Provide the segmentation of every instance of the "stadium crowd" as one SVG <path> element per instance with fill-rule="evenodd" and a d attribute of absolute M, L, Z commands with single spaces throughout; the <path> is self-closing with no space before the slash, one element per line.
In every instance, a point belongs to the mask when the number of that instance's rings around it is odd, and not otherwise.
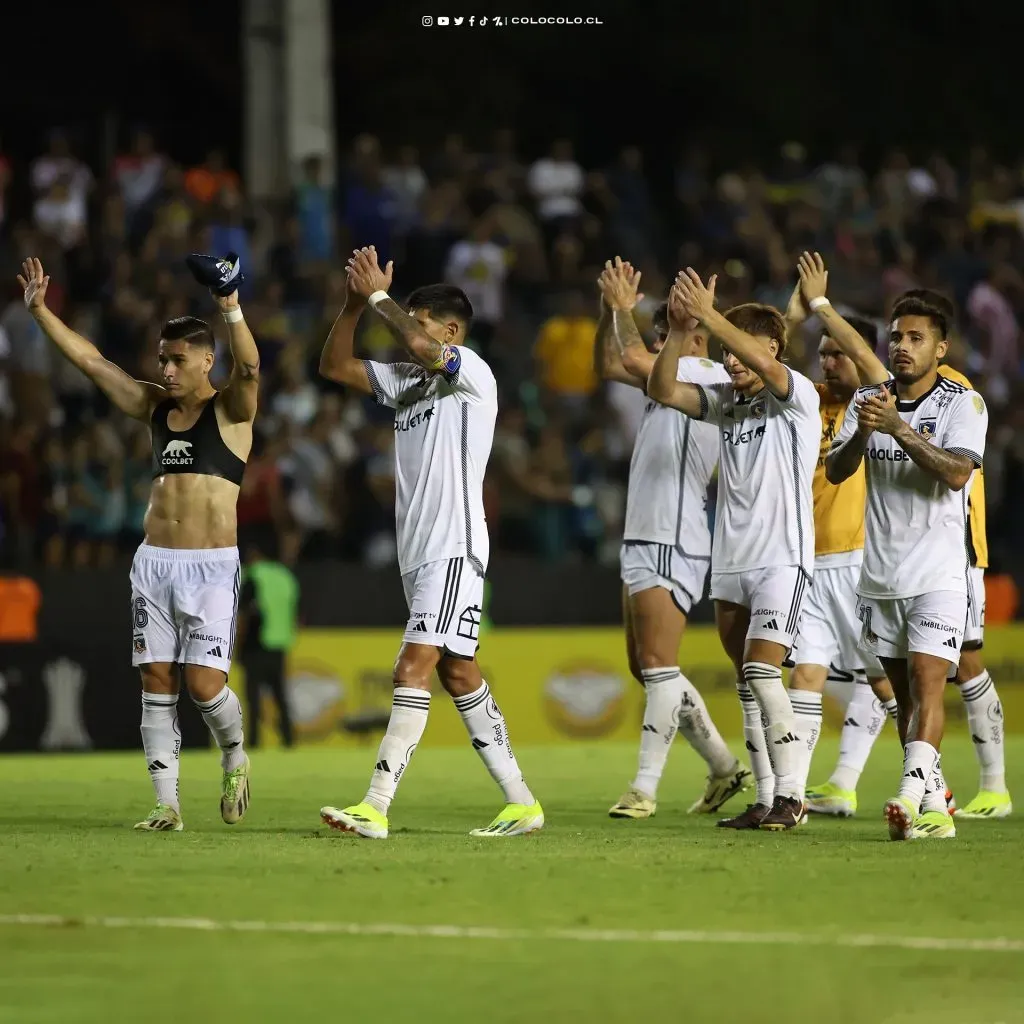
<path fill-rule="evenodd" d="M 723 169 L 698 145 L 683 151 L 674 168 L 674 195 L 653 188 L 641 149 L 629 144 L 607 168 L 583 168 L 565 139 L 531 162 L 520 153 L 513 132 L 501 129 L 478 150 L 454 134 L 434 153 L 406 145 L 390 150 L 369 134 L 353 140 L 330 186 L 322 159 L 310 156 L 288 207 L 273 210 L 250 202 L 241 178 L 216 151 L 197 167 L 181 167 L 144 131 L 103 172 L 80 161 L 65 135 L 54 132 L 47 151 L 25 166 L 0 157 L 0 266 L 8 269 L 0 312 L 0 526 L 5 563 L 84 566 L 103 564 L 139 544 L 151 475 L 147 431 L 111 412 L 104 398 L 51 347 L 26 310 L 13 276 L 24 255 L 39 255 L 52 277 L 49 302 L 57 313 L 135 376 L 157 380 L 156 342 L 165 319 L 190 313 L 211 319 L 212 307 L 185 271 L 188 252 L 239 253 L 247 276 L 241 298 L 260 347 L 264 373 L 256 444 L 247 467 L 238 508 L 241 533 L 276 537 L 286 558 L 336 557 L 385 565 L 395 560 L 392 413 L 335 387 L 316 374 L 320 349 L 344 298 L 344 253 L 366 243 L 396 263 L 395 294 L 444 279 L 465 289 L 476 311 L 471 341 L 494 368 L 503 392 L 486 496 L 494 549 L 557 558 L 618 559 L 628 462 L 645 399 L 635 388 L 599 382 L 593 367 L 598 273 L 605 259 L 620 253 L 643 271 L 640 323 L 646 326 L 679 266 L 719 274 L 718 298 L 726 305 L 753 299 L 786 308 L 795 280 L 796 255 L 805 248 L 822 251 L 830 269 L 829 292 L 838 308 L 877 320 L 881 344 L 892 298 L 912 286 L 938 287 L 956 300 L 961 319 L 950 360 L 985 393 L 992 414 L 986 468 L 993 564 L 1012 558 L 1024 529 L 1014 511 L 1024 501 L 1024 424 L 1020 340 L 1024 294 L 1024 165 L 999 164 L 978 147 L 958 167 L 940 153 L 917 165 L 902 151 L 891 152 L 871 174 L 852 145 L 816 167 L 798 143 L 782 147 L 773 166 Z M 792 343 L 790 362 L 815 378 L 818 326 L 813 319 Z M 360 336 L 364 353 L 386 359 L 397 354 L 387 329 L 368 313 Z"/>

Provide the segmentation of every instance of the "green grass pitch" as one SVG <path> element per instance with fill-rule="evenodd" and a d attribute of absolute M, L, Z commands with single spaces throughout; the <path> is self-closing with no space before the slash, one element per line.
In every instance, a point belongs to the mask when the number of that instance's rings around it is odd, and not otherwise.
<path fill-rule="evenodd" d="M 362 797 L 374 751 L 304 750 L 253 755 L 252 804 L 244 824 L 230 829 L 218 820 L 219 769 L 215 753 L 188 753 L 181 764 L 185 833 L 148 835 L 130 831 L 153 802 L 141 754 L 0 758 L 0 1001 L 1 1024 L 89 1022 L 292 1022 L 369 1019 L 395 1024 L 426 1021 L 751 1022 L 800 1021 L 989 1024 L 1024 1020 L 1024 812 L 1003 822 L 962 822 L 955 842 L 889 843 L 879 810 L 899 780 L 898 746 L 888 737 L 878 745 L 860 789 L 861 815 L 852 821 L 821 820 L 784 835 L 724 833 L 683 813 L 702 785 L 700 763 L 681 743 L 673 751 L 655 820 L 612 822 L 605 811 L 630 780 L 636 755 L 630 746 L 601 744 L 521 749 L 520 761 L 549 818 L 544 833 L 514 840 L 473 840 L 465 834 L 497 813 L 501 797 L 470 749 L 418 751 L 392 810 L 393 838 L 380 843 L 331 834 L 318 821 L 319 806 L 355 802 Z M 969 741 L 959 736 L 945 745 L 944 768 L 962 803 L 974 794 L 977 773 Z M 1024 740 L 1010 740 L 1011 790 L 1024 797 Z M 822 742 L 812 780 L 826 776 L 835 755 L 835 742 Z M 387 926 L 382 934 L 339 934 L 340 923 Z M 258 922 L 242 930 L 210 930 L 195 920 Z M 13 915 L 57 915 L 60 925 L 13 923 Z M 1007 940 L 1003 948 L 966 949 L 971 940 Z M 297 922 L 304 930 L 272 930 L 280 922 Z M 318 921 L 333 929 L 319 934 L 305 926 Z"/>

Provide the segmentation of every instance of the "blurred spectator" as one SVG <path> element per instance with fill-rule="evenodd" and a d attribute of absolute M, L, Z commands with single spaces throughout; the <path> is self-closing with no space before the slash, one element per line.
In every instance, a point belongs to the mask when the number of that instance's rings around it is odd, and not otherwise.
<path fill-rule="evenodd" d="M 33 192 L 38 196 L 47 196 L 58 181 L 63 181 L 70 196 L 84 207 L 85 202 L 93 183 L 93 175 L 87 166 L 73 154 L 67 137 L 62 131 L 53 131 L 50 136 L 49 151 L 32 162 L 30 175 Z"/>
<path fill-rule="evenodd" d="M 239 191 L 232 187 L 225 187 L 221 191 L 211 213 L 211 221 L 209 229 L 209 248 L 205 250 L 221 256 L 230 252 L 236 253 L 240 259 L 243 267 L 252 267 L 252 254 L 249 231 L 245 223 L 242 197 Z M 240 298 L 244 301 L 252 295 L 255 282 L 253 277 L 247 275 L 239 289 Z"/>
<path fill-rule="evenodd" d="M 298 247 L 299 264 L 325 264 L 334 256 L 333 192 L 323 181 L 323 156 L 314 153 L 303 160 L 302 179 L 295 190 L 295 204 L 299 230 Z"/>
<path fill-rule="evenodd" d="M 157 151 L 154 138 L 148 130 L 140 129 L 135 134 L 129 151 L 116 157 L 113 172 L 123 199 L 127 216 L 132 219 L 143 209 L 153 202 L 163 185 L 167 162 L 165 157 Z"/>
<path fill-rule="evenodd" d="M 378 155 L 367 155 L 360 159 L 346 192 L 343 207 L 343 219 L 349 234 L 348 248 L 353 249 L 371 245 L 376 248 L 381 267 L 392 258 L 393 235 L 399 212 L 399 204 L 396 196 L 384 182 Z"/>
<path fill-rule="evenodd" d="M 421 201 L 428 186 L 427 178 L 420 165 L 418 149 L 410 144 L 399 147 L 397 162 L 385 168 L 383 175 L 384 184 L 395 198 L 396 207 L 395 218 L 395 229 L 398 234 L 405 236 L 417 221 Z"/>
<path fill-rule="evenodd" d="M 53 239 L 65 250 L 72 249 L 84 240 L 87 217 L 85 194 L 72 188 L 70 177 L 65 175 L 57 178 L 36 201 L 34 207 L 34 219 L 36 227 L 45 235 Z"/>
<path fill-rule="evenodd" d="M 473 321 L 470 332 L 472 340 L 480 345 L 482 353 L 487 357 L 497 326 L 504 316 L 504 291 L 507 269 L 505 249 L 494 241 L 495 227 L 493 215 L 488 213 L 478 219 L 471 229 L 468 237 L 456 243 L 450 250 L 444 276 L 445 281 L 460 288 L 465 292 L 473 307 Z"/>
<path fill-rule="evenodd" d="M 986 279 L 978 282 L 971 291 L 966 304 L 978 351 L 983 360 L 985 375 L 989 377 L 1003 376 L 1013 378 L 1019 376 L 1021 356 L 1019 348 L 1020 327 L 1011 304 L 1004 293 L 1021 280 L 1013 268 L 1005 265 L 995 265 Z"/>
<path fill-rule="evenodd" d="M 587 305 L 583 296 L 578 290 L 566 294 L 563 304 L 563 311 L 551 317 L 542 325 L 534 347 L 534 355 L 538 363 L 539 379 L 545 390 L 557 399 L 564 409 L 575 414 L 581 413 L 585 407 L 587 398 L 596 390 L 598 381 L 593 364 L 593 352 L 597 322 L 587 311 Z"/>
<path fill-rule="evenodd" d="M 530 168 L 527 180 L 527 186 L 536 203 L 536 207 L 545 235 L 549 242 L 555 238 L 565 226 L 574 224 L 582 212 L 582 197 L 585 181 L 583 170 L 574 158 L 572 141 L 561 138 L 553 143 L 549 156 L 537 160 Z"/>
<path fill-rule="evenodd" d="M 184 189 L 192 199 L 203 205 L 211 204 L 226 189 L 237 193 L 240 188 L 239 175 L 228 167 L 225 155 L 221 150 L 211 150 L 203 164 L 189 169 L 184 176 Z"/>

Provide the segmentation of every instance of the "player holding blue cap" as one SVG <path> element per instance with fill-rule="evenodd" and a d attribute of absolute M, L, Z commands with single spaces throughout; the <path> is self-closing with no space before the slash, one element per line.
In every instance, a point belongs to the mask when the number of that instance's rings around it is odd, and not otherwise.
<path fill-rule="evenodd" d="M 236 505 L 244 468 L 251 448 L 259 379 L 259 352 L 238 303 L 237 288 L 243 279 L 237 257 L 230 253 L 227 259 L 193 255 L 187 263 L 196 280 L 210 289 L 227 325 L 233 368 L 228 385 L 218 393 L 208 378 L 214 363 L 214 336 L 208 324 L 192 316 L 168 320 L 161 332 L 158 353 L 162 384 L 137 381 L 103 356 L 96 346 L 70 329 L 45 304 L 48 279 L 38 258 L 26 260 L 18 277 L 26 305 L 41 328 L 66 358 L 95 383 L 117 409 L 151 427 L 153 487 L 144 522 L 145 538 L 135 556 L 131 572 L 132 596 L 133 661 L 142 676 L 142 738 L 146 761 L 156 794 L 156 808 L 134 828 L 144 831 L 181 831 L 183 827 L 178 792 L 180 734 L 177 711 L 179 689 L 183 681 L 221 751 L 223 773 L 220 809 L 225 824 L 240 822 L 249 802 L 249 762 L 244 750 L 240 701 L 227 684 L 239 592 Z"/>

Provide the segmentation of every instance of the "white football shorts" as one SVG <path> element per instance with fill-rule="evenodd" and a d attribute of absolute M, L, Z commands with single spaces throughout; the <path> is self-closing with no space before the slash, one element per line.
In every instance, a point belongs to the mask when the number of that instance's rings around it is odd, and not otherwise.
<path fill-rule="evenodd" d="M 136 550 L 130 575 L 133 640 L 132 664 L 136 666 L 154 663 L 194 664 L 229 671 L 234 639 L 240 583 L 239 553 L 236 547 L 198 550 L 162 548 L 143 544 Z"/>
<path fill-rule="evenodd" d="M 901 599 L 860 598 L 858 612 L 862 625 L 862 646 L 879 658 L 905 659 L 912 653 L 929 654 L 943 659 L 956 666 L 959 662 L 967 616 L 967 594 L 953 591 L 938 591 Z"/>
<path fill-rule="evenodd" d="M 800 566 L 790 565 L 727 573 L 712 573 L 710 595 L 713 600 L 726 601 L 750 610 L 750 623 L 745 638 L 768 640 L 779 644 L 788 650 L 792 649 L 799 624 L 804 597 L 813 580 Z"/>
<path fill-rule="evenodd" d="M 862 567 L 858 564 L 831 567 L 815 566 L 812 585 L 805 596 L 795 644 L 790 659 L 794 665 L 806 664 L 821 666 L 874 679 L 883 677 L 884 673 L 878 659 L 860 647 L 862 628 L 857 612 L 858 606 L 857 588 Z"/>
<path fill-rule="evenodd" d="M 404 575 L 402 579 L 409 615 L 403 638 L 405 642 L 442 648 L 444 653 L 471 660 L 478 650 L 484 586 L 484 579 L 467 559 L 458 557 L 426 564 Z"/>
<path fill-rule="evenodd" d="M 693 605 L 702 599 L 711 561 L 686 555 L 681 548 L 659 543 L 640 541 L 625 541 L 622 546 L 620 556 L 620 574 L 630 596 L 657 587 L 667 590 L 683 615 L 688 615 Z"/>

